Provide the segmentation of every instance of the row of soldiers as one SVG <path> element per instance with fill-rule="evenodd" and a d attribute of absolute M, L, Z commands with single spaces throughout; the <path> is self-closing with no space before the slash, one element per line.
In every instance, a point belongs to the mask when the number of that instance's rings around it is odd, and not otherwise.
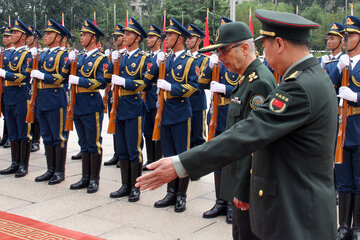
<path fill-rule="evenodd" d="M 165 34 L 153 23 L 147 32 L 136 19 L 130 17 L 128 28 L 117 25 L 113 34 L 115 50 L 111 52 L 107 50 L 103 55 L 96 46 L 105 34 L 88 19 L 82 24 L 80 42 L 84 50 L 80 52 L 68 50 L 65 46 L 71 35 L 67 29 L 50 18 L 43 38 L 46 47 L 40 51 L 37 39 L 41 39 L 42 33 L 32 26 L 25 25 L 20 19 L 16 19 L 13 28 L 5 27 L 3 35 L 5 45 L 3 67 L 0 72 L 4 84 L 3 105 L 3 112 L 6 119 L 11 149 L 11 164 L 7 169 L 1 170 L 0 174 L 15 174 L 15 178 L 27 175 L 33 137 L 32 124 L 25 121 L 31 94 L 30 88 L 34 78 L 38 80 L 37 90 L 35 121 L 39 123 L 39 130 L 44 143 L 47 168 L 45 173 L 35 178 L 36 183 L 46 181 L 51 185 L 64 181 L 67 144 L 69 132 L 65 131 L 66 111 L 69 101 L 69 85 L 76 90 L 76 99 L 73 119 L 79 139 L 80 151 L 82 162 L 82 178 L 78 182 L 71 185 L 70 189 L 87 189 L 88 194 L 98 191 L 102 159 L 101 134 L 105 105 L 111 110 L 114 102 L 113 91 L 106 92 L 105 104 L 99 91 L 114 85 L 118 86 L 118 107 L 116 113 L 116 131 L 114 135 L 114 157 L 103 165 L 120 165 L 122 187 L 109 195 L 113 198 L 128 196 L 131 202 L 139 201 L 140 191 L 134 185 L 143 170 L 148 170 L 145 166 L 165 156 L 171 156 L 185 151 L 206 141 L 206 122 L 210 122 L 211 110 L 206 117 L 207 102 L 204 89 L 219 93 L 218 112 L 216 136 L 226 129 L 227 112 L 230 101 L 229 97 L 240 78 L 238 74 L 230 72 L 220 61 L 216 53 L 209 57 L 197 51 L 205 35 L 197 26 L 190 24 L 185 28 L 172 17 L 166 33 L 166 40 L 169 54 L 160 50 Z M 180 178 L 168 184 L 166 196 L 153 205 L 159 208 L 175 205 L 175 212 L 183 212 L 186 207 L 186 194 L 189 182 L 189 178 Z M 216 205 L 211 209 L 203 214 L 206 219 L 226 214 L 228 224 L 232 222 L 232 197 L 230 187 L 223 187 L 224 197 L 220 197 L 222 177 L 220 169 L 215 174 Z M 161 141 L 153 141 L 152 137 L 157 106 L 157 89 L 164 89 L 164 108 L 161 121 Z M 139 44 L 147 37 L 147 45 L 152 50 L 148 53 L 139 50 Z M 165 79 L 159 79 L 159 66 L 166 60 Z M 212 81 L 212 68 L 219 66 L 219 82 Z M 143 167 L 143 135 L 145 139 L 147 154 L 147 163 Z M 71 74 L 71 62 L 77 62 L 76 74 Z M 114 73 L 114 66 L 119 60 L 119 74 Z M 235 180 L 224 174 L 227 185 Z M 38 69 L 33 69 L 33 63 L 38 55 Z M 220 19 L 221 24 L 232 21 L 225 17 Z M 185 52 L 185 46 L 190 50 Z"/>

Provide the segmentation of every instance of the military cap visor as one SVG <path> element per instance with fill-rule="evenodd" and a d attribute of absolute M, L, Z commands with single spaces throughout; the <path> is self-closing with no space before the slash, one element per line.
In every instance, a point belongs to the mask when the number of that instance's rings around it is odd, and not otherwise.
<path fill-rule="evenodd" d="M 360 34 L 360 18 L 359 18 L 355 16 L 348 16 L 344 19 L 343 23 L 345 27 L 346 25 L 346 31 L 352 33 L 356 33 Z"/>
<path fill-rule="evenodd" d="M 329 32 L 328 31 L 327 35 L 334 35 L 338 36 L 342 38 L 343 37 L 342 33 L 344 30 L 343 26 L 339 23 L 335 22 L 330 25 Z"/>
<path fill-rule="evenodd" d="M 189 24 L 187 27 L 187 29 L 191 34 L 191 35 L 195 37 L 204 38 L 205 36 L 205 35 L 197 26 L 193 24 Z"/>
<path fill-rule="evenodd" d="M 27 35 L 27 36 L 31 36 L 33 34 L 28 28 L 20 19 L 16 19 L 15 22 L 14 28 L 13 26 L 11 30 L 14 31 L 19 31 Z"/>
<path fill-rule="evenodd" d="M 281 37 L 285 39 L 294 40 L 305 40 L 309 39 L 310 35 L 310 29 L 314 29 L 319 28 L 318 24 L 302 17 L 298 15 L 290 13 L 270 11 L 270 10 L 259 9 L 255 11 L 255 16 L 260 20 L 262 24 L 262 28 L 260 31 L 261 36 L 256 39 L 255 42 L 265 37 Z"/>
<path fill-rule="evenodd" d="M 192 36 L 190 32 L 178 22 L 174 18 L 170 18 L 170 24 L 168 28 L 168 29 L 165 30 L 165 33 L 172 33 L 170 32 L 176 33 L 183 36 L 183 37 L 187 38 Z"/>
<path fill-rule="evenodd" d="M 237 42 L 245 40 L 251 39 L 254 37 L 253 36 L 247 24 L 246 24 L 242 22 L 230 22 L 224 24 L 220 26 L 216 33 L 216 38 L 214 44 L 200 49 L 199 51 L 200 53 L 213 51 L 214 50 L 231 44 Z"/>
<path fill-rule="evenodd" d="M 148 33 L 149 36 L 155 36 L 161 38 L 162 36 L 162 32 L 160 28 L 154 24 L 151 24 L 150 27 L 150 29 Z"/>
<path fill-rule="evenodd" d="M 128 31 L 133 32 L 140 36 L 142 38 L 147 38 L 148 36 L 147 32 L 145 30 L 142 26 L 136 19 L 132 18 L 130 18 L 128 23 L 128 27 L 124 28 L 123 31 Z"/>
<path fill-rule="evenodd" d="M 12 34 L 11 27 L 6 26 L 4 27 L 3 28 L 3 36 L 11 36 Z"/>
<path fill-rule="evenodd" d="M 119 35 L 124 36 L 124 30 L 123 32 L 124 26 L 120 25 L 122 24 L 118 24 L 115 26 L 115 30 L 113 34 L 114 35 Z"/>
<path fill-rule="evenodd" d="M 81 28 L 80 32 L 87 32 L 95 35 L 99 37 L 102 37 L 106 35 L 96 26 L 94 24 L 91 20 L 88 19 L 87 18 Z"/>

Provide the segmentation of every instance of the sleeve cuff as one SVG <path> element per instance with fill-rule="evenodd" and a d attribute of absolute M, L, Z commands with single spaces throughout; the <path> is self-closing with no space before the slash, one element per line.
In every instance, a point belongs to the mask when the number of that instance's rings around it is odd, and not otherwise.
<path fill-rule="evenodd" d="M 176 172 L 179 177 L 179 178 L 183 178 L 188 176 L 188 174 L 186 170 L 182 164 L 178 155 L 172 157 L 172 161 L 174 168 Z"/>

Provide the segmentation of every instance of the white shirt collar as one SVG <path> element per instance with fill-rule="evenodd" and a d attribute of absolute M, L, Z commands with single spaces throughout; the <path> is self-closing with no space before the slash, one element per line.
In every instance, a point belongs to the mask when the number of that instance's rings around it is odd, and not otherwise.
<path fill-rule="evenodd" d="M 123 48 L 117 51 L 120 53 L 122 53 L 127 51 L 127 49 L 125 48 Z"/>
<path fill-rule="evenodd" d="M 60 47 L 60 51 L 61 50 L 65 51 L 66 49 L 66 47 Z"/>
<path fill-rule="evenodd" d="M 52 52 L 60 47 L 57 47 L 59 46 L 55 47 L 54 47 L 50 49 L 50 52 Z"/>
<path fill-rule="evenodd" d="M 16 52 L 22 49 L 26 48 L 25 44 L 24 46 L 23 46 L 16 48 L 15 49 Z"/>
<path fill-rule="evenodd" d="M 311 54 L 309 54 L 304 57 L 298 60 L 289 67 L 285 72 L 283 76 L 284 76 L 284 80 L 286 76 L 287 77 L 288 77 L 287 74 L 296 66 L 302 62 L 314 56 Z"/>
<path fill-rule="evenodd" d="M 351 68 L 353 69 L 359 61 L 360 59 L 360 54 L 358 55 L 357 55 L 351 58 Z"/>
<path fill-rule="evenodd" d="M 334 56 L 331 54 L 330 53 L 330 58 L 335 58 L 335 59 L 339 58 L 339 57 L 342 52 L 340 52 Z"/>
<path fill-rule="evenodd" d="M 128 52 L 128 57 L 130 58 L 139 48 L 136 49 L 130 52 Z"/>
<path fill-rule="evenodd" d="M 196 51 L 192 53 L 192 56 L 196 57 L 198 53 L 198 51 Z"/>
<path fill-rule="evenodd" d="M 154 52 L 151 53 L 155 56 L 162 50 L 160 49 Z"/>
<path fill-rule="evenodd" d="M 5 50 L 11 50 L 11 51 L 15 49 L 15 47 L 12 47 L 4 49 Z"/>
<path fill-rule="evenodd" d="M 98 50 L 97 48 L 94 49 L 88 52 L 86 52 L 87 57 L 88 57 Z"/>
<path fill-rule="evenodd" d="M 181 50 L 179 51 L 174 53 L 175 55 L 175 56 L 174 60 L 184 52 L 185 52 L 185 50 Z"/>

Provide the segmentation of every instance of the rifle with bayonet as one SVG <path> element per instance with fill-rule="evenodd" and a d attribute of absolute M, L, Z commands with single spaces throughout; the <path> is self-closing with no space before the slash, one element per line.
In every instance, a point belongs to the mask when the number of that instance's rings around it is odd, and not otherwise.
<path fill-rule="evenodd" d="M 73 129 L 73 119 L 74 109 L 76 101 L 76 91 L 77 85 L 75 85 L 71 84 L 70 97 L 69 106 L 68 104 L 67 113 L 65 127 L 65 131 L 72 131 Z M 77 65 L 78 59 L 76 55 L 75 61 L 71 62 L 70 71 L 70 75 L 77 75 Z M 74 35 L 72 35 L 72 39 L 73 51 L 76 53 L 74 46 L 76 40 Z"/>
<path fill-rule="evenodd" d="M 110 134 L 115 134 L 116 130 L 116 119 L 118 103 L 119 95 L 119 85 L 114 84 L 113 92 L 112 97 L 112 107 L 110 113 L 109 121 L 108 130 L 107 132 Z M 113 68 L 113 74 L 118 75 L 119 75 L 120 69 L 120 62 L 121 58 L 119 57 L 121 56 L 119 53 L 118 57 L 119 56 L 117 60 L 115 62 Z M 117 50 L 118 52 L 118 47 Z"/>
<path fill-rule="evenodd" d="M 218 109 L 219 97 L 219 93 L 215 92 L 214 92 L 212 96 L 211 107 L 211 117 L 209 125 L 208 137 L 208 141 L 212 139 L 216 136 L 217 121 L 218 115 Z M 212 81 L 219 82 L 220 66 L 220 60 L 217 65 L 218 66 L 214 66 L 212 70 Z"/>

